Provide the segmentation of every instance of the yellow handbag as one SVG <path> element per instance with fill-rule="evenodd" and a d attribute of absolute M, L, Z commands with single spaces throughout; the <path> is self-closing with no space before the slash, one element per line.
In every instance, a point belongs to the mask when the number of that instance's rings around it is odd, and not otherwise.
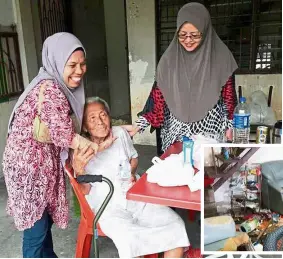
<path fill-rule="evenodd" d="M 46 83 L 44 82 L 40 87 L 39 97 L 38 104 L 38 110 L 33 123 L 33 138 L 39 142 L 44 143 L 52 143 L 48 127 L 46 125 L 43 121 L 41 121 L 40 117 L 42 106 L 43 100 L 44 102 L 44 92 L 46 87 Z"/>

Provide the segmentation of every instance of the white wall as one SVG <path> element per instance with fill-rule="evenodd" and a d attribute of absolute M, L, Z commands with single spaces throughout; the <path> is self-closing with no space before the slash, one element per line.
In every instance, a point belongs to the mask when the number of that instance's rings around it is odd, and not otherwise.
<path fill-rule="evenodd" d="M 270 161 L 281 160 L 283 160 L 283 147 L 280 147 L 276 146 L 274 147 L 264 147 L 259 149 L 248 161 L 250 163 L 262 163 Z"/>
<path fill-rule="evenodd" d="M 141 0 L 126 0 L 127 14 L 127 24 L 128 36 L 129 58 L 130 85 L 131 101 L 131 112 L 133 122 L 138 118 L 136 114 L 142 110 L 152 87 L 154 80 L 156 61 L 156 50 L 155 21 L 155 7 L 154 0 L 149 0 L 145 1 Z M 149 128 L 142 134 L 137 134 L 134 138 L 134 142 L 139 144 L 156 145 L 155 134 L 149 134 Z"/>

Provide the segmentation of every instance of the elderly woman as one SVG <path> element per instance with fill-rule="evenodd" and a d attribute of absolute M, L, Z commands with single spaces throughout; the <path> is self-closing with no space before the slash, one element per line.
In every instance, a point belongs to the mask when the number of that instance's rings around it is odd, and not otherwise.
<path fill-rule="evenodd" d="M 133 177 L 137 167 L 137 159 L 138 155 L 127 131 L 120 127 L 111 127 L 111 121 L 109 113 L 109 108 L 106 102 L 98 98 L 88 99 L 85 109 L 83 124 L 83 129 L 88 136 L 90 140 L 98 144 L 104 141 L 112 130 L 113 136 L 117 138 L 111 147 L 99 153 L 87 163 L 85 162 L 88 156 L 83 150 L 75 152 L 73 166 L 75 171 L 79 174 L 101 174 L 111 180 L 114 185 L 114 193 L 110 202 L 99 221 L 102 230 L 106 235 L 112 239 L 118 250 L 120 257 L 130 258 L 165 251 L 164 257 L 182 257 L 183 253 L 183 247 L 189 247 L 189 242 L 183 221 L 175 212 L 168 207 L 131 201 L 126 200 L 126 192 L 129 187 L 123 188 L 123 184 L 120 177 L 120 165 L 125 164 L 125 160 L 130 166 Z M 108 193 L 108 186 L 102 183 L 95 183 L 93 184 L 84 184 L 83 187 L 88 203 L 96 213 Z"/>
<path fill-rule="evenodd" d="M 231 140 L 233 112 L 237 101 L 234 83 L 234 72 L 237 68 L 237 65 L 232 54 L 227 47 L 220 39 L 213 28 L 208 10 L 201 3 L 188 3 L 181 8 L 177 17 L 177 29 L 173 39 L 169 46 L 161 58 L 157 67 L 156 80 L 143 110 L 139 115 L 136 125 L 124 127 L 129 131 L 132 136 L 138 132 L 142 132 L 150 125 L 154 128 L 160 129 L 161 146 L 161 150 L 164 151 L 172 144 L 176 141 L 182 141 L 182 136 L 202 135 L 216 140 L 222 142 L 226 139 Z"/>
<path fill-rule="evenodd" d="M 53 222 L 60 228 L 66 228 L 68 221 L 68 203 L 66 197 L 66 191 L 65 180 L 60 158 L 64 153 L 68 155 L 68 148 L 75 149 L 89 147 L 88 154 L 92 155 L 99 149 L 99 145 L 88 140 L 79 135 L 82 122 L 84 103 L 85 99 L 84 94 L 83 77 L 86 71 L 85 51 L 80 41 L 73 35 L 69 33 L 57 33 L 45 39 L 42 52 L 42 67 L 37 75 L 26 88 L 16 104 L 9 121 L 8 136 L 3 159 L 3 170 L 8 194 L 7 211 L 9 215 L 13 216 L 15 224 L 18 230 L 23 231 L 23 257 L 46 258 L 57 257 L 53 250 L 51 230 Z M 101 150 L 107 142 L 100 146 Z"/>

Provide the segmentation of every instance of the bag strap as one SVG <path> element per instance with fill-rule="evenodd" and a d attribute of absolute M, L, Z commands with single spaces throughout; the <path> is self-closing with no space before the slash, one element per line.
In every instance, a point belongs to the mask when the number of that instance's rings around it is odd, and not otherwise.
<path fill-rule="evenodd" d="M 46 81 L 40 85 L 40 88 L 38 100 L 38 114 L 36 115 L 40 116 L 42 108 L 42 106 L 44 99 L 44 92 L 46 88 L 47 84 L 46 85 Z"/>

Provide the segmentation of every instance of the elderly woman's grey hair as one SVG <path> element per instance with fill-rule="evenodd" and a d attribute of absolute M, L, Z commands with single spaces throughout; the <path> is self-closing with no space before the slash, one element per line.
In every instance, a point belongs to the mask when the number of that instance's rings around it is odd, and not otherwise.
<path fill-rule="evenodd" d="M 99 103 L 103 105 L 105 110 L 109 116 L 110 114 L 110 108 L 107 102 L 103 99 L 97 96 L 93 97 L 90 97 L 86 98 L 86 105 L 89 104 L 95 103 Z"/>

